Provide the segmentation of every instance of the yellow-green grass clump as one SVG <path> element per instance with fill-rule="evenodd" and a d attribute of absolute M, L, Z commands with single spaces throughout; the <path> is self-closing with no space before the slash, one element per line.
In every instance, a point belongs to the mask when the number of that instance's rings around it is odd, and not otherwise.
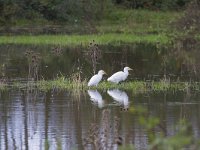
<path fill-rule="evenodd" d="M 102 90 L 113 89 L 130 90 L 134 92 L 146 92 L 153 91 L 157 92 L 162 91 L 185 91 L 189 89 L 196 91 L 200 91 L 200 83 L 198 82 L 191 83 L 189 82 L 177 82 L 157 81 L 158 82 L 152 81 L 148 82 L 144 81 L 135 81 L 123 82 L 119 84 L 116 84 L 108 82 L 101 82 L 98 86 L 90 87 L 87 86 L 87 82 L 86 80 L 82 81 L 74 80 L 69 80 L 62 77 L 54 80 L 45 81 L 47 80 L 34 81 L 25 83 L 14 83 L 11 85 L 0 85 L 0 90 L 4 89 L 15 88 L 23 89 L 30 88 L 36 89 L 44 91 L 47 91 L 54 88 L 64 90 L 80 90 L 97 89 Z"/>

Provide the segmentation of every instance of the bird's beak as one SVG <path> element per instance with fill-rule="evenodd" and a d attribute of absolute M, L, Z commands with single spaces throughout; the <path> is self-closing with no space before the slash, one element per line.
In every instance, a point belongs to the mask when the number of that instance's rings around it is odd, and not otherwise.
<path fill-rule="evenodd" d="M 129 70 L 133 70 L 133 69 L 129 67 Z"/>
<path fill-rule="evenodd" d="M 107 74 L 104 70 L 104 74 L 107 75 Z"/>

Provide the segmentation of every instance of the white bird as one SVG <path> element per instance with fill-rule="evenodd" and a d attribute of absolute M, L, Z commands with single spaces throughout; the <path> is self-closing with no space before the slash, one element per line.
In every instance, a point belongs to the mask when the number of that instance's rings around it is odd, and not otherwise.
<path fill-rule="evenodd" d="M 99 108 L 105 107 L 104 106 L 104 101 L 100 93 L 96 90 L 88 90 L 88 95 L 89 93 L 90 99 L 91 101 L 95 103 L 93 104 L 97 104 Z"/>
<path fill-rule="evenodd" d="M 128 67 L 126 67 L 125 66 L 124 71 L 120 71 L 115 73 L 110 77 L 106 80 L 114 83 L 118 83 L 117 84 L 122 81 L 126 80 L 127 76 L 128 78 L 129 72 L 127 71 L 132 70 L 134 70 Z"/>
<path fill-rule="evenodd" d="M 124 110 L 127 110 L 129 107 L 129 98 L 127 94 L 126 93 L 126 92 L 116 89 L 112 90 L 108 90 L 107 92 L 113 99 L 119 103 L 119 104 L 124 106 Z"/>
<path fill-rule="evenodd" d="M 88 85 L 89 86 L 97 86 L 98 84 L 101 80 L 104 74 L 106 74 L 105 71 L 101 70 L 97 72 L 99 73 L 95 75 L 89 80 Z"/>

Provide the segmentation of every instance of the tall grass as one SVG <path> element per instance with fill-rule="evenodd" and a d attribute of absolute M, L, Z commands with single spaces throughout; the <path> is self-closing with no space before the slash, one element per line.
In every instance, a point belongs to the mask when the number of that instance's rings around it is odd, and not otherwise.
<path fill-rule="evenodd" d="M 9 86 L 5 83 L 1 83 L 0 81 L 0 91 L 6 90 L 5 89 Z"/>

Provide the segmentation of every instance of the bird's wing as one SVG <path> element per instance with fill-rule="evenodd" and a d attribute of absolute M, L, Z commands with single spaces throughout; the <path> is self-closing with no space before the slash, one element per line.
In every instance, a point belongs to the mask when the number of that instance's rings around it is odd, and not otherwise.
<path fill-rule="evenodd" d="M 109 77 L 108 81 L 110 81 L 117 82 L 117 83 L 123 80 L 124 80 L 124 72 L 120 71 L 115 73 L 110 77 Z"/>
<path fill-rule="evenodd" d="M 92 90 L 88 90 L 88 93 L 92 100 L 96 100 L 96 101 L 100 100 L 101 102 L 102 98 L 101 94 L 97 91 Z"/>
<path fill-rule="evenodd" d="M 88 85 L 88 86 L 97 85 L 100 81 L 101 79 L 97 74 L 95 75 L 89 80 Z"/>
<path fill-rule="evenodd" d="M 88 93 L 90 97 L 91 101 L 98 105 L 99 109 L 100 108 L 104 107 L 104 101 L 100 93 L 96 90 L 97 91 L 92 90 L 88 90 Z"/>
<path fill-rule="evenodd" d="M 123 91 L 116 89 L 112 90 L 108 90 L 107 93 L 115 100 L 119 102 L 123 102 L 125 99 L 127 102 L 128 98 L 127 94 Z"/>

